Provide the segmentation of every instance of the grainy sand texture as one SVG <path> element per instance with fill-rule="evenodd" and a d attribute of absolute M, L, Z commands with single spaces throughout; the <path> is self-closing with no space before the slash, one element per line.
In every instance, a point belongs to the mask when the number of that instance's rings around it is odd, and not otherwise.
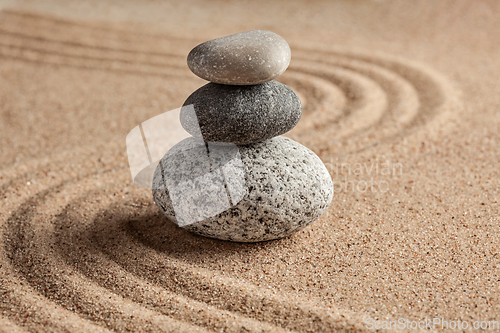
<path fill-rule="evenodd" d="M 477 322 L 491 332 L 500 318 L 500 19 L 500 3 L 495 1 L 197 1 L 0 1 L 0 271 L 0 332 L 185 332 L 208 331 L 235 332 L 302 332 L 365 331 L 386 321 L 415 322 L 437 318 L 448 322 L 467 322 L 469 330 Z M 291 67 L 278 79 L 298 93 L 305 108 L 300 124 L 286 135 L 312 149 L 326 164 L 336 185 L 332 206 L 320 220 L 288 238 L 270 242 L 246 244 L 224 242 L 192 235 L 167 220 L 153 203 L 151 192 L 132 185 L 124 137 L 138 124 L 165 111 L 180 107 L 189 94 L 206 83 L 189 72 L 185 57 L 194 46 L 207 40 L 251 29 L 268 29 L 285 37 L 292 49 Z"/>

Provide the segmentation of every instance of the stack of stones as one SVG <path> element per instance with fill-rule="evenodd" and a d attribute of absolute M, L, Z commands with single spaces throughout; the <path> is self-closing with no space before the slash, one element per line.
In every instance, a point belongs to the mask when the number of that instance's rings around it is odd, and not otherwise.
<path fill-rule="evenodd" d="M 327 209 L 333 197 L 333 186 L 329 173 L 319 157 L 307 148 L 288 138 L 280 136 L 295 127 L 302 114 L 302 106 L 299 98 L 289 87 L 273 80 L 283 73 L 289 65 L 291 57 L 290 47 L 282 37 L 270 31 L 254 30 L 216 39 L 198 45 L 188 54 L 188 66 L 194 74 L 211 82 L 197 90 L 188 97 L 181 110 L 180 116 L 182 127 L 193 136 L 178 143 L 163 157 L 156 170 L 153 181 L 153 194 L 156 204 L 166 216 L 180 226 L 194 233 L 208 237 L 239 242 L 253 242 L 271 240 L 288 236 L 317 220 Z"/>

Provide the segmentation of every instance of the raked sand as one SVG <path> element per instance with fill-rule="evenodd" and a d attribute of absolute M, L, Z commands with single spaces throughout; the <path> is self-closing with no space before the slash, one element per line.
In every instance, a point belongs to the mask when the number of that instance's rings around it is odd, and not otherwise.
<path fill-rule="evenodd" d="M 92 1 L 83 3 L 51 0 L 43 3 L 0 1 L 0 155 L 0 332 L 198 331 L 259 332 L 299 331 L 303 332 L 362 331 L 391 320 L 409 323 L 438 318 L 436 329 L 443 325 L 495 325 L 500 319 L 500 45 L 498 41 L 500 5 L 493 1 L 361 1 L 143 2 Z M 179 107 L 190 93 L 205 83 L 190 72 L 185 61 L 190 48 L 206 40 L 251 29 L 269 29 L 283 36 L 292 47 L 292 64 L 279 80 L 295 90 L 304 103 L 304 114 L 298 126 L 286 135 L 315 151 L 327 166 L 335 183 L 335 195 L 329 210 L 320 220 L 289 238 L 253 244 L 229 243 L 191 235 L 166 219 L 153 203 L 151 192 L 133 186 L 128 166 L 124 137 L 134 126 L 158 114 Z"/>

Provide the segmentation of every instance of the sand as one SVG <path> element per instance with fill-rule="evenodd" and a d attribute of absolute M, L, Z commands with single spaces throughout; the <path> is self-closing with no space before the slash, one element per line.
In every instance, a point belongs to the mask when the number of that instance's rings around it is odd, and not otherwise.
<path fill-rule="evenodd" d="M 438 318 L 457 325 L 493 325 L 500 320 L 500 206 L 500 85 L 499 3 L 492 1 L 446 1 L 434 2 L 348 1 L 156 2 L 113 1 L 65 2 L 53 0 L 41 2 L 0 2 L 0 227 L 0 332 L 200 331 L 254 332 L 269 331 L 331 332 L 336 331 L 370 331 L 371 324 L 400 320 L 414 322 Z M 292 65 L 279 80 L 294 89 L 304 102 L 304 115 L 298 126 L 287 135 L 314 150 L 327 165 L 336 184 L 332 205 L 320 220 L 287 239 L 254 244 L 229 243 L 196 236 L 176 227 L 159 212 L 149 191 L 134 186 L 129 173 L 125 143 L 127 132 L 143 121 L 181 105 L 190 93 L 205 83 L 187 70 L 186 57 L 191 48 L 205 40 L 256 28 L 276 31 L 292 45 Z"/>

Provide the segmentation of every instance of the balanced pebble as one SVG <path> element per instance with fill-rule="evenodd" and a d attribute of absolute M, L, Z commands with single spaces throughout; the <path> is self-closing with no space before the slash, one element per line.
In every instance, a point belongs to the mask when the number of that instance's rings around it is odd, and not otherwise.
<path fill-rule="evenodd" d="M 307 148 L 289 138 L 276 137 L 263 142 L 242 146 L 209 144 L 207 148 L 202 140 L 191 138 L 185 139 L 172 148 L 165 156 L 156 170 L 153 182 L 153 197 L 160 210 L 171 220 L 181 227 L 191 232 L 207 237 L 240 242 L 253 242 L 271 240 L 288 236 L 314 222 L 325 212 L 333 197 L 333 184 L 327 169 L 317 155 Z"/>
<path fill-rule="evenodd" d="M 273 80 L 288 67 L 290 60 L 290 47 L 278 34 L 267 31 L 255 30 L 209 41 L 195 47 L 188 56 L 188 64 L 193 73 L 212 82 L 198 89 L 188 97 L 180 111 L 180 121 L 183 128 L 193 136 L 178 143 L 168 151 L 159 162 L 153 175 L 152 190 L 155 203 L 166 216 L 180 227 L 199 235 L 217 239 L 241 242 L 256 242 L 277 239 L 291 235 L 317 220 L 327 209 L 333 197 L 333 183 L 325 166 L 315 153 L 293 140 L 280 136 L 295 127 L 302 114 L 302 105 L 299 98 L 289 87 Z"/>
<path fill-rule="evenodd" d="M 291 58 L 291 51 L 289 45 L 282 37 L 275 33 L 263 30 L 252 30 L 208 41 L 197 46 L 189 53 L 187 60 L 188 66 L 194 74 L 204 79 L 215 83 L 233 85 L 252 85 L 262 83 L 274 79 L 283 73 L 289 65 Z"/>
<path fill-rule="evenodd" d="M 275 81 L 270 81 L 262 84 L 247 86 L 223 85 L 210 83 L 200 88 L 188 97 L 183 106 L 180 114 L 181 124 L 187 132 L 196 137 L 202 138 L 207 142 L 224 142 L 238 144 L 246 144 L 266 140 L 285 133 L 294 128 L 302 116 L 302 106 L 299 98 L 288 86 Z"/>

